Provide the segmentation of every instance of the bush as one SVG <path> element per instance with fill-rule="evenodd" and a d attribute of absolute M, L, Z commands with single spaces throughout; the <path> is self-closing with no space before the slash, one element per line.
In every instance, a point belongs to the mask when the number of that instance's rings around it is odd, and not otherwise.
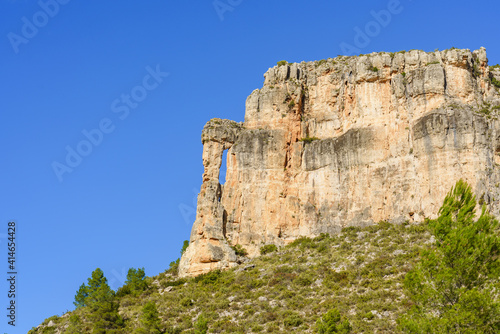
<path fill-rule="evenodd" d="M 337 309 L 333 309 L 324 314 L 321 319 L 318 319 L 316 325 L 316 329 L 319 334 L 341 333 L 343 334 L 350 333 L 352 328 L 348 320 L 342 320 L 340 313 Z"/>
<path fill-rule="evenodd" d="M 153 334 L 158 334 L 162 333 L 161 328 L 161 323 L 156 305 L 154 302 L 148 302 L 142 309 L 142 313 L 140 319 L 142 328 L 146 330 L 146 333 Z"/>
<path fill-rule="evenodd" d="M 169 273 L 174 275 L 177 275 L 178 273 L 178 269 L 180 261 L 180 258 L 179 258 L 174 261 L 172 261 L 169 265 L 169 269 L 164 272 Z M 184 252 L 185 252 L 189 245 L 189 241 L 187 240 L 186 239 L 183 243 L 183 246 L 180 252 L 181 256 L 182 256 Z"/>
<path fill-rule="evenodd" d="M 319 138 L 315 137 L 303 137 L 305 138 L 300 138 L 302 139 L 298 140 L 306 143 L 311 143 L 311 142 L 316 140 L 320 140 Z"/>
<path fill-rule="evenodd" d="M 287 65 L 289 63 L 285 60 L 281 60 L 283 61 L 278 61 L 277 64 L 279 66 Z"/>
<path fill-rule="evenodd" d="M 494 77 L 492 77 L 491 80 L 492 83 L 495 87 L 500 88 L 500 81 L 498 80 Z"/>
<path fill-rule="evenodd" d="M 75 314 L 72 314 L 69 318 L 69 324 L 64 333 L 65 334 L 78 334 L 83 332 L 82 329 L 82 323 L 79 316 Z"/>
<path fill-rule="evenodd" d="M 278 250 L 277 246 L 273 244 L 269 244 L 269 245 L 262 246 L 260 249 L 260 254 L 263 255 L 274 252 Z"/>
<path fill-rule="evenodd" d="M 294 282 L 301 286 L 309 286 L 311 285 L 313 281 L 309 274 L 303 273 L 301 273 L 294 281 Z"/>
<path fill-rule="evenodd" d="M 163 288 L 165 288 L 171 286 L 179 286 L 184 284 L 188 281 L 185 279 L 184 279 L 180 278 L 182 279 L 173 280 L 163 281 L 160 283 Z"/>
<path fill-rule="evenodd" d="M 193 280 L 197 283 L 200 283 L 204 285 L 212 284 L 216 283 L 222 274 L 223 273 L 219 270 L 214 270 L 212 271 L 198 276 Z"/>
<path fill-rule="evenodd" d="M 191 298 L 186 297 L 184 298 L 180 301 L 180 304 L 185 307 L 189 307 L 194 305 L 194 303 Z"/>
<path fill-rule="evenodd" d="M 247 250 L 242 246 L 238 244 L 236 245 L 231 247 L 235 252 L 237 256 L 247 256 L 248 254 Z"/>
<path fill-rule="evenodd" d="M 475 221 L 476 200 L 469 185 L 460 179 L 445 198 L 437 219 L 429 221 L 429 228 L 436 240 L 435 245 L 425 250 L 418 265 L 406 275 L 404 283 L 405 288 L 414 305 L 410 312 L 399 319 L 398 322 L 402 330 L 409 333 L 459 333 L 500 333 L 500 303 L 495 299 L 494 286 L 500 274 L 500 237 L 498 233 L 498 221 L 489 214 L 484 205 L 479 219 Z"/>
<path fill-rule="evenodd" d="M 178 258 L 177 260 L 170 262 L 169 267 L 169 269 L 164 272 L 169 273 L 174 275 L 177 275 L 178 271 L 179 263 L 180 263 L 180 259 Z"/>
<path fill-rule="evenodd" d="M 208 330 L 208 321 L 203 314 L 201 314 L 196 321 L 194 325 L 195 330 L 195 334 L 206 334 Z"/>
<path fill-rule="evenodd" d="M 285 327 L 296 327 L 300 326 L 303 322 L 303 320 L 298 314 L 294 313 L 292 314 L 291 314 L 284 319 L 284 323 Z"/>

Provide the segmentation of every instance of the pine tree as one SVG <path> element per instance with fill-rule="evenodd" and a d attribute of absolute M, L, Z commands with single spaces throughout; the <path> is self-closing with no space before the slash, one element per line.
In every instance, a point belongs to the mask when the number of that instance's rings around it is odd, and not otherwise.
<path fill-rule="evenodd" d="M 86 289 L 88 295 L 86 299 L 86 305 L 94 305 L 103 302 L 112 301 L 114 297 L 114 293 L 109 286 L 103 272 L 99 267 L 91 273 L 91 278 L 88 279 L 88 283 Z"/>
<path fill-rule="evenodd" d="M 134 269 L 135 268 L 130 268 L 127 275 L 127 279 L 125 283 L 130 289 L 131 293 L 137 294 L 147 289 L 148 286 L 146 281 L 145 280 L 145 273 L 144 268 Z"/>
<path fill-rule="evenodd" d="M 86 306 L 86 298 L 88 297 L 88 293 L 86 285 L 83 282 L 76 294 L 74 304 L 76 307 L 77 308 L 81 307 Z"/>
<path fill-rule="evenodd" d="M 500 333 L 500 303 L 494 297 L 494 291 L 499 289 L 498 278 L 500 271 L 500 237 L 498 231 L 498 221 L 487 212 L 483 205 L 480 217 L 475 221 L 476 199 L 467 183 L 460 179 L 445 198 L 443 205 L 440 209 L 438 218 L 429 222 L 429 228 L 436 240 L 435 245 L 421 254 L 421 261 L 405 278 L 405 289 L 415 305 L 408 314 L 399 319 L 400 328 L 409 333 Z"/>
<path fill-rule="evenodd" d="M 95 269 L 88 280 L 87 285 L 82 284 L 76 294 L 74 303 L 77 307 L 88 307 L 90 312 L 89 316 L 94 324 L 93 333 L 118 333 L 118 331 L 123 325 L 123 320 L 118 313 L 119 304 L 115 300 L 115 296 L 114 292 L 109 286 L 103 272 L 100 268 Z"/>
<path fill-rule="evenodd" d="M 186 240 L 183 242 L 183 246 L 180 253 L 181 253 L 181 257 L 182 256 L 188 247 L 189 246 L 189 242 L 190 241 Z"/>

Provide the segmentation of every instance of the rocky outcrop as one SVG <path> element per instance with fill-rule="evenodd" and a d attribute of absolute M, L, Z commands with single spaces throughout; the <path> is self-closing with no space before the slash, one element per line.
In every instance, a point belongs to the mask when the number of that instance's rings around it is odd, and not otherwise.
<path fill-rule="evenodd" d="M 422 220 L 426 217 L 435 217 L 446 193 L 458 179 L 463 178 L 470 183 L 482 203 L 488 204 L 493 213 L 498 214 L 500 195 L 500 125 L 497 118 L 500 102 L 499 90 L 492 83 L 493 77 L 500 81 L 500 71 L 490 71 L 485 49 L 474 51 L 455 49 L 430 53 L 417 50 L 393 54 L 379 53 L 357 57 L 341 57 L 321 61 L 286 64 L 269 69 L 266 73 L 263 89 L 253 91 L 247 100 L 244 124 L 226 120 L 214 119 L 207 123 L 202 132 L 204 173 L 190 245 L 181 258 L 180 276 L 193 276 L 215 269 L 224 269 L 238 264 L 238 258 L 231 246 L 242 245 L 251 257 L 258 255 L 260 247 L 266 244 L 284 245 L 301 236 L 315 236 L 321 233 L 335 233 L 345 226 L 370 224 L 383 220 L 397 222 Z M 219 174 L 223 153 L 227 149 L 227 169 L 225 185 L 219 184 Z"/>

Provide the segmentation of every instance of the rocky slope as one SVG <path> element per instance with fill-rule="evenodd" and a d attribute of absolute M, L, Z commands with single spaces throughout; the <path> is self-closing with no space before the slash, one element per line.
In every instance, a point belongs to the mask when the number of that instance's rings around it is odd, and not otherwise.
<path fill-rule="evenodd" d="M 321 61 L 290 64 L 283 62 L 265 72 L 264 88 L 253 91 L 246 101 L 245 123 L 216 119 L 208 122 L 202 131 L 204 174 L 189 245 L 180 262 L 180 276 L 194 276 L 215 269 L 225 269 L 236 265 L 239 261 L 232 246 L 240 245 L 247 249 L 251 257 L 256 256 L 261 246 L 266 244 L 285 245 L 302 236 L 314 237 L 323 232 L 334 234 L 346 226 L 369 225 L 382 220 L 396 222 L 421 221 L 426 217 L 435 217 L 446 193 L 459 178 L 464 178 L 495 215 L 499 210 L 500 123 L 497 119 L 500 103 L 500 69 L 489 67 L 485 48 L 475 51 L 455 49 L 430 53 L 416 50 L 396 53 L 377 53 L 356 57 L 341 57 Z M 228 150 L 226 181 L 224 185 L 219 184 L 219 174 L 224 150 Z"/>
<path fill-rule="evenodd" d="M 323 314 L 336 307 L 353 327 L 352 333 L 399 333 L 396 321 L 400 315 L 408 311 L 413 303 L 404 295 L 403 284 L 404 277 L 418 259 L 422 249 L 433 245 L 433 241 L 424 224 L 403 224 L 395 225 L 383 223 L 362 228 L 350 227 L 335 236 L 322 235 L 314 239 L 302 238 L 279 250 L 250 260 L 240 267 L 222 272 L 215 271 L 195 278 L 179 279 L 169 271 L 147 279 L 149 288 L 138 295 L 129 294 L 115 298 L 124 321 L 123 329 L 114 333 L 152 333 L 141 329 L 141 320 L 144 304 L 155 302 L 164 334 L 185 333 L 195 334 L 194 328 L 199 319 L 203 317 L 208 320 L 208 333 L 315 333 L 315 323 Z M 83 307 L 59 316 L 50 317 L 37 327 L 32 329 L 29 334 L 45 333 L 60 334 L 93 333 L 95 320 L 89 307 Z"/>

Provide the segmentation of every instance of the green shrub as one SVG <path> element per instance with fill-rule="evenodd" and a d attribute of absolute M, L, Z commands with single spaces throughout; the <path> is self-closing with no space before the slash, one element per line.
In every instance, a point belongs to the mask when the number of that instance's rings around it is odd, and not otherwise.
<path fill-rule="evenodd" d="M 370 66 L 369 69 L 370 70 L 374 72 L 378 72 L 380 70 L 378 68 L 374 66 Z"/>
<path fill-rule="evenodd" d="M 479 113 L 486 115 L 489 115 L 491 111 L 487 108 L 483 108 L 479 110 Z"/>
<path fill-rule="evenodd" d="M 298 238 L 288 245 L 288 247 L 298 247 L 302 249 L 309 248 L 313 248 L 317 247 L 317 245 L 311 238 L 307 237 L 300 237 Z"/>
<path fill-rule="evenodd" d="M 185 307 L 189 307 L 193 305 L 194 305 L 194 303 L 191 298 L 187 297 L 186 297 L 184 298 L 180 301 L 180 304 Z"/>
<path fill-rule="evenodd" d="M 236 245 L 231 247 L 235 252 L 236 255 L 239 256 L 247 256 L 248 254 L 247 250 L 242 246 L 239 244 Z"/>
<path fill-rule="evenodd" d="M 306 273 L 301 273 L 294 281 L 295 283 L 301 286 L 309 286 L 312 284 L 313 280 L 310 275 Z"/>
<path fill-rule="evenodd" d="M 269 245 L 262 246 L 260 249 L 260 254 L 263 255 L 274 252 L 278 250 L 277 246 L 273 244 L 269 244 Z"/>
<path fill-rule="evenodd" d="M 279 267 L 275 272 L 273 276 L 270 280 L 268 284 L 269 286 L 273 286 L 275 285 L 288 283 L 292 282 L 297 276 L 297 274 L 293 273 L 291 268 L 289 267 Z"/>
<path fill-rule="evenodd" d="M 500 81 L 498 80 L 494 77 L 492 77 L 491 80 L 492 83 L 495 87 L 500 88 Z"/>
<path fill-rule="evenodd" d="M 195 323 L 194 322 L 195 334 L 206 334 L 208 330 L 208 321 L 202 313 L 197 319 Z"/>
<path fill-rule="evenodd" d="M 182 331 L 182 329 L 177 327 L 171 327 L 167 328 L 164 332 L 164 334 L 180 334 Z"/>
<path fill-rule="evenodd" d="M 350 333 L 352 328 L 348 320 L 342 320 L 340 313 L 337 309 L 332 309 L 334 310 L 330 310 L 319 319 L 317 320 L 316 325 L 316 329 L 319 334 L 341 333 L 343 334 Z"/>
<path fill-rule="evenodd" d="M 173 275 L 177 275 L 178 273 L 178 269 L 180 261 L 180 258 L 179 258 L 174 261 L 172 261 L 169 265 L 169 269 L 164 272 L 169 273 Z M 183 245 L 180 252 L 181 256 L 183 255 L 189 245 L 189 241 L 187 240 L 186 239 L 183 243 Z"/>
<path fill-rule="evenodd" d="M 140 321 L 143 329 L 145 329 L 147 334 L 158 334 L 162 333 L 161 328 L 161 323 L 156 305 L 154 302 L 148 302 L 142 309 L 142 313 L 140 317 Z"/>
<path fill-rule="evenodd" d="M 289 63 L 285 60 L 281 60 L 283 61 L 278 61 L 277 64 L 279 66 L 287 65 Z"/>
<path fill-rule="evenodd" d="M 327 233 L 321 233 L 320 235 L 314 238 L 313 239 L 314 242 L 318 242 L 329 239 L 330 237 L 331 236 Z"/>
<path fill-rule="evenodd" d="M 284 322 L 285 327 L 289 328 L 292 327 L 296 327 L 300 326 L 303 322 L 303 320 L 298 314 L 294 313 L 292 313 L 285 318 L 283 324 Z"/>
<path fill-rule="evenodd" d="M 311 143 L 311 142 L 316 140 L 320 140 L 319 138 L 315 137 L 305 137 L 298 140 L 306 143 Z"/>
<path fill-rule="evenodd" d="M 220 270 L 213 270 L 213 271 L 203 274 L 200 275 L 195 277 L 194 280 L 196 283 L 200 283 L 204 285 L 213 284 L 217 282 L 220 277 L 221 277 L 222 273 Z"/>
<path fill-rule="evenodd" d="M 185 279 L 176 279 L 178 280 L 173 280 L 163 281 L 161 282 L 161 286 L 165 288 L 171 286 L 179 286 L 184 284 L 188 281 Z"/>
<path fill-rule="evenodd" d="M 79 316 L 76 314 L 72 314 L 69 318 L 69 325 L 64 332 L 64 334 L 78 334 L 83 332 L 82 327 L 82 323 Z"/>
<path fill-rule="evenodd" d="M 179 264 L 180 262 L 180 258 L 179 258 L 174 261 L 170 262 L 169 267 L 165 272 L 173 275 L 177 275 L 178 271 Z"/>

